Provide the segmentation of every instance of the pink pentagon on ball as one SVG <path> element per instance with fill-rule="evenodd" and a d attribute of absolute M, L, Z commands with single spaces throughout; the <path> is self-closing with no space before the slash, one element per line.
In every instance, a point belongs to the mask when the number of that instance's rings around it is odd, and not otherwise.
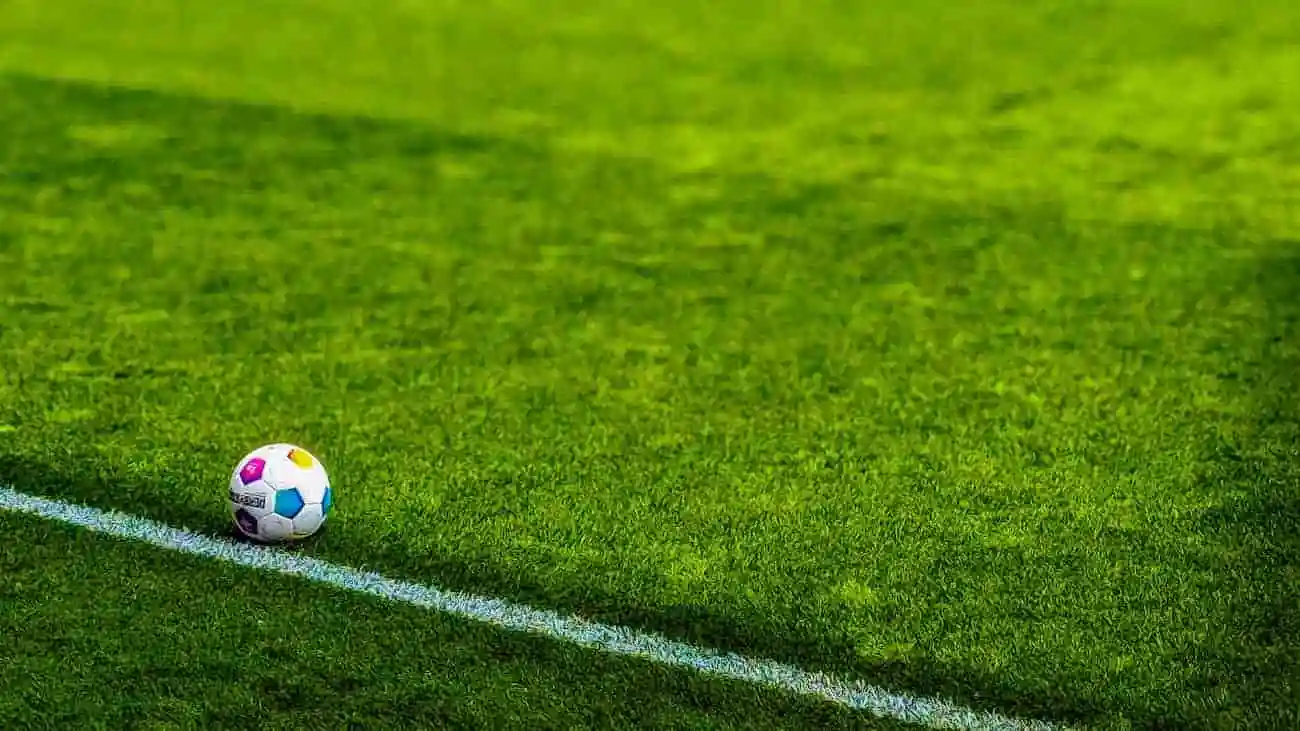
<path fill-rule="evenodd" d="M 260 457 L 251 459 L 244 465 L 240 471 L 240 478 L 243 483 L 247 484 L 261 479 L 266 465 L 266 461 Z"/>

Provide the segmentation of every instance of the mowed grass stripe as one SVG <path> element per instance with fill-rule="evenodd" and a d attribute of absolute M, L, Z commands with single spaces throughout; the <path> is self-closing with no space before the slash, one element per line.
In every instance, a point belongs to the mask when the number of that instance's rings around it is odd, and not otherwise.
<path fill-rule="evenodd" d="M 957 705 L 943 700 L 896 693 L 863 682 L 838 679 L 825 674 L 805 671 L 790 665 L 701 648 L 629 628 L 606 625 L 502 600 L 450 591 L 394 579 L 279 550 L 208 537 L 135 516 L 42 498 L 0 486 L 0 508 L 50 519 L 119 538 L 140 541 L 165 549 L 262 570 L 275 571 L 313 581 L 443 612 L 514 631 L 528 632 L 612 654 L 643 658 L 660 664 L 689 668 L 715 676 L 821 698 L 836 704 L 880 717 L 940 729 L 966 729 L 982 731 L 1051 731 L 1060 727 L 1041 721 L 1021 720 Z"/>

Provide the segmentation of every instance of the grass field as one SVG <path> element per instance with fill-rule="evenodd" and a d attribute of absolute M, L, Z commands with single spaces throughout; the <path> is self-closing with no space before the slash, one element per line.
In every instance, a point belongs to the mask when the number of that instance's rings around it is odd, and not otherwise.
<path fill-rule="evenodd" d="M 216 3 L 7 0 L 0 20 L 0 485 L 222 535 L 230 532 L 224 485 L 237 458 L 266 441 L 300 442 L 326 461 L 338 494 L 328 529 L 299 550 L 340 564 L 517 601 L 1013 715 L 1100 728 L 1300 728 L 1300 463 L 1300 132 L 1300 12 L 1283 0 L 748 2 L 584 3 L 238 0 Z M 200 561 L 0 511 L 0 728 L 716 728 L 905 728 L 824 704 L 512 634 L 277 576 Z"/>

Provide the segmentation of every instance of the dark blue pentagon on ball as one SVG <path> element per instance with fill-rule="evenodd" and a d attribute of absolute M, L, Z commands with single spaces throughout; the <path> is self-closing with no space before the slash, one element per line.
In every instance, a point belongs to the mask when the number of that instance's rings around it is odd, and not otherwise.
<path fill-rule="evenodd" d="M 234 517 L 241 530 L 248 535 L 256 535 L 258 531 L 258 523 L 257 518 L 241 507 L 235 512 Z"/>
<path fill-rule="evenodd" d="M 274 509 L 275 513 L 287 518 L 292 519 L 298 515 L 304 507 L 305 503 L 298 489 L 294 488 L 277 490 L 275 497 L 275 505 Z"/>

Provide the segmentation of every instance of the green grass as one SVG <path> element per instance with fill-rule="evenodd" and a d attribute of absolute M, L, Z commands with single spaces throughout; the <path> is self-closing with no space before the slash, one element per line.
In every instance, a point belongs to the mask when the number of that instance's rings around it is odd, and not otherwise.
<path fill-rule="evenodd" d="M 261 442 L 299 441 L 326 460 L 339 490 L 331 528 L 304 550 L 342 563 L 551 607 L 1019 714 L 1112 727 L 1294 728 L 1299 722 L 1296 471 L 1299 255 L 1294 131 L 1300 93 L 1279 81 L 1296 64 L 1300 17 L 1283 2 L 995 3 L 956 12 L 943 3 L 809 4 L 798 15 L 721 3 L 705 17 L 625 3 L 560 12 L 511 2 L 428 8 L 336 2 L 223 3 L 220 9 L 62 1 L 9 3 L 0 29 L 0 372 L 0 479 L 23 489 L 141 514 L 206 532 L 227 531 L 222 487 L 236 458 Z M 14 677 L 46 678 L 56 696 L 89 698 L 66 720 L 116 726 L 138 711 L 113 705 L 111 659 L 139 653 L 132 667 L 164 674 L 185 647 L 188 681 L 136 690 L 130 702 L 151 718 L 181 693 L 191 719 L 240 724 L 230 705 L 260 678 L 317 674 L 361 690 L 322 725 L 392 707 L 417 723 L 720 726 L 860 722 L 817 706 L 459 626 L 430 616 L 3 518 L 0 567 L 32 573 L 0 608 L 0 626 L 46 628 L 7 652 Z M 334 629 L 320 647 L 287 648 L 279 629 L 314 618 Z M 87 661 L 70 675 L 52 664 L 46 638 L 68 637 Z M 311 691 L 278 686 L 285 726 L 315 705 Z M 31 696 L 4 691 L 0 713 L 21 719 Z M 530 699 L 502 700 L 512 673 L 526 673 Z M 278 611 L 280 624 L 253 631 L 239 617 Z M 242 667 L 229 659 L 241 631 L 256 648 Z M 96 606 L 120 584 L 144 599 Z M 114 636 L 104 615 L 136 607 Z"/>

